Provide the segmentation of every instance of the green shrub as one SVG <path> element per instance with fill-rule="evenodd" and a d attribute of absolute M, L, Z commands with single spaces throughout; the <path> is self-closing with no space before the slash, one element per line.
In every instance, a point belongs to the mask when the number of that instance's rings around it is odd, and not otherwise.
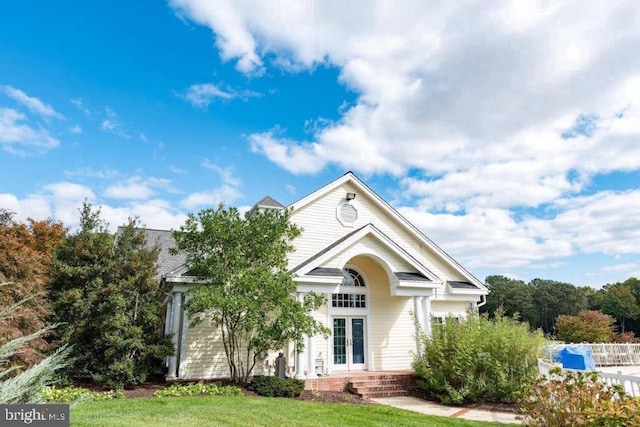
<path fill-rule="evenodd" d="M 422 355 L 415 357 L 413 366 L 418 377 L 418 386 L 435 398 L 446 404 L 460 404 L 480 401 L 493 402 L 514 403 L 522 393 L 526 393 L 538 375 L 537 360 L 545 340 L 540 331 L 530 332 L 527 324 L 508 318 L 497 312 L 493 320 L 470 313 L 466 320 L 458 322 L 451 318 L 447 319 L 444 324 L 434 326 L 430 337 L 423 335 L 419 338 L 422 345 Z"/>
<path fill-rule="evenodd" d="M 175 397 L 201 395 L 222 396 L 243 396 L 242 392 L 238 387 L 232 386 L 224 386 L 213 383 L 205 384 L 201 382 L 197 383 L 191 383 L 185 384 L 175 383 L 164 389 L 158 390 L 154 393 L 154 397 Z"/>
<path fill-rule="evenodd" d="M 532 393 L 521 402 L 522 411 L 525 417 L 524 421 L 526 425 L 533 426 L 623 426 L 627 427 L 640 426 L 640 398 L 633 398 L 624 392 L 623 388 L 618 385 L 611 386 L 599 381 L 597 373 L 573 373 L 568 371 L 560 376 L 561 368 L 556 368 L 550 372 L 553 374 L 550 380 L 540 379 L 533 388 Z"/>
<path fill-rule="evenodd" d="M 58 388 L 54 387 L 43 387 L 42 394 L 46 402 L 53 403 L 70 403 L 78 401 L 84 401 L 88 400 L 93 401 L 103 401 L 124 398 L 124 393 L 120 390 L 111 390 L 103 392 L 93 391 L 80 387 L 71 386 L 62 388 Z"/>
<path fill-rule="evenodd" d="M 297 397 L 301 394 L 304 389 L 305 384 L 304 380 L 289 378 L 283 378 L 271 376 L 254 376 L 248 387 L 248 389 L 253 391 L 262 396 L 273 397 L 286 397 L 290 398 Z"/>

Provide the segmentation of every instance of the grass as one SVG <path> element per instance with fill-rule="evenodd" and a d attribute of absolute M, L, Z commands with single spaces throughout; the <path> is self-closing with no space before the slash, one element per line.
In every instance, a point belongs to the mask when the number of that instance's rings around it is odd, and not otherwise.
<path fill-rule="evenodd" d="M 71 408 L 71 426 L 124 426 L 131 427 L 151 425 L 155 427 L 166 426 L 259 426 L 276 425 L 299 426 L 444 426 L 505 426 L 503 424 L 478 422 L 444 417 L 429 416 L 381 405 L 332 404 L 300 401 L 280 398 L 226 397 L 209 397 L 144 398 L 107 401 L 90 401 L 79 403 Z"/>

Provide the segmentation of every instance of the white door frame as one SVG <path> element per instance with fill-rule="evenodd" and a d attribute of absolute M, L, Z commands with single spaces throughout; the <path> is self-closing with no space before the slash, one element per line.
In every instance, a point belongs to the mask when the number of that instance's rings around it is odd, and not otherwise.
<path fill-rule="evenodd" d="M 330 359 L 332 371 L 365 371 L 369 365 L 368 338 L 368 316 L 361 313 L 350 313 L 348 314 L 333 314 L 330 318 L 330 323 L 332 332 L 330 340 Z M 346 345 L 345 352 L 345 363 L 336 364 L 334 356 L 334 319 L 344 319 Z M 362 355 L 364 360 L 363 363 L 354 363 L 353 358 L 353 320 L 361 319 L 363 328 L 361 337 L 363 341 Z"/>

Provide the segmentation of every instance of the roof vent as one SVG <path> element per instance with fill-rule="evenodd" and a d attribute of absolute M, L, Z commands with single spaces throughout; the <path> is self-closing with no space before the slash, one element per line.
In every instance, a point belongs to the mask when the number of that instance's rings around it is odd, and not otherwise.
<path fill-rule="evenodd" d="M 343 225 L 350 226 L 354 225 L 358 218 L 358 213 L 356 209 L 352 204 L 348 203 L 344 203 L 339 206 L 337 214 L 338 218 Z"/>

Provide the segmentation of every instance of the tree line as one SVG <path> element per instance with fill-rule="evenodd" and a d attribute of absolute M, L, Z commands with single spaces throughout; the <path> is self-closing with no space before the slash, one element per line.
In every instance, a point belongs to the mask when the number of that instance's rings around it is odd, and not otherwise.
<path fill-rule="evenodd" d="M 586 322 L 587 329 L 606 324 L 609 332 L 616 332 L 611 338 L 626 341 L 634 341 L 636 335 L 640 335 L 640 280 L 632 277 L 624 281 L 607 284 L 598 290 L 590 287 L 582 287 L 563 282 L 535 278 L 527 283 L 523 281 L 499 275 L 493 275 L 486 278 L 486 283 L 490 291 L 486 303 L 480 310 L 492 316 L 500 309 L 508 316 L 517 316 L 523 321 L 528 323 L 532 329 L 540 329 L 548 336 L 555 337 L 566 334 L 565 330 L 578 328 Z M 592 338 L 606 338 L 606 334 Z"/>

